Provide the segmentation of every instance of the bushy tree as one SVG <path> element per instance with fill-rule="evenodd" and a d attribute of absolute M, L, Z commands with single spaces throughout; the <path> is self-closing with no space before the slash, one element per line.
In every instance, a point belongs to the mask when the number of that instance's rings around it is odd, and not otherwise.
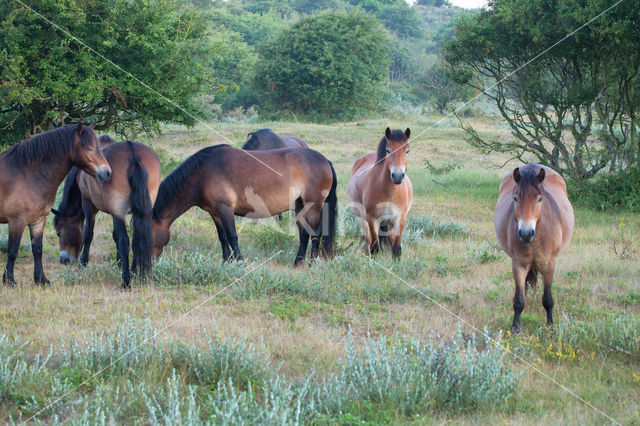
<path fill-rule="evenodd" d="M 256 67 L 255 87 L 264 101 L 263 111 L 270 114 L 281 112 L 306 115 L 313 119 L 347 119 L 360 112 L 370 110 L 378 105 L 382 94 L 382 89 L 387 81 L 387 70 L 389 51 L 387 35 L 374 16 L 355 10 L 350 13 L 340 12 L 327 12 L 303 19 L 285 31 L 277 38 L 259 47 L 261 58 Z"/>
<path fill-rule="evenodd" d="M 242 34 L 222 29 L 216 32 L 211 37 L 211 42 L 219 44 L 218 53 L 207 57 L 205 64 L 215 77 L 216 86 L 212 92 L 213 98 L 212 102 L 220 104 L 224 112 L 240 107 L 245 109 L 257 103 L 257 99 L 250 86 L 254 68 L 258 60 L 258 56 L 253 46 L 249 46 L 243 39 Z"/>
<path fill-rule="evenodd" d="M 0 130 L 0 143 L 8 144 L 18 142 L 27 136 L 65 123 L 85 121 L 95 123 L 98 130 L 114 129 L 121 132 L 155 128 L 159 123 L 168 121 L 192 124 L 194 119 L 149 90 L 16 2 L 3 0 L 0 4 Z M 124 69 L 187 110 L 194 111 L 193 96 L 207 85 L 208 77 L 196 56 L 208 54 L 209 45 L 200 42 L 207 29 L 204 15 L 182 0 L 95 0 L 88 2 L 65 0 L 38 0 L 28 3 L 35 9 Z"/>
<path fill-rule="evenodd" d="M 450 103 L 457 100 L 465 100 L 471 97 L 472 91 L 471 89 L 455 82 L 451 77 L 450 71 L 443 63 L 437 63 L 415 76 L 414 92 L 423 100 L 433 105 L 441 113 L 445 112 Z"/>
<path fill-rule="evenodd" d="M 402 4 L 396 4 L 385 7 L 376 13 L 376 15 L 380 20 L 384 22 L 385 27 L 390 31 L 396 34 L 401 38 L 417 38 L 423 36 L 424 28 L 423 22 L 416 13 L 416 9 L 408 6 L 405 2 Z"/>
<path fill-rule="evenodd" d="M 638 113 L 640 109 L 640 0 L 631 0 L 621 3 L 539 57 L 535 57 L 611 6 L 611 2 L 604 0 L 586 0 L 578 2 L 571 0 L 492 0 L 487 9 L 459 20 L 454 38 L 445 44 L 447 61 L 458 70 L 458 81 L 476 89 L 483 91 L 497 82 L 497 86 L 485 95 L 494 101 L 502 117 L 510 125 L 513 139 L 485 141 L 470 127 L 465 126 L 469 142 L 485 150 L 505 152 L 524 160 L 529 155 L 579 181 L 587 179 L 601 171 L 616 172 L 626 170 L 639 159 L 640 149 Z"/>

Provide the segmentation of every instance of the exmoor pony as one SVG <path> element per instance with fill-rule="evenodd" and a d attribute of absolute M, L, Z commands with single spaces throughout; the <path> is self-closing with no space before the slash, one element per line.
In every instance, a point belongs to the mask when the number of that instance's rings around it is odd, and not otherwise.
<path fill-rule="evenodd" d="M 197 206 L 209 213 L 216 227 L 225 262 L 231 257 L 231 250 L 236 259 L 242 259 L 235 226 L 235 215 L 256 218 L 266 218 L 294 208 L 300 243 L 294 265 L 299 265 L 305 257 L 310 236 L 312 240 L 310 258 L 315 258 L 322 239 L 323 256 L 333 256 L 337 211 L 337 178 L 332 164 L 318 152 L 307 148 L 290 148 L 248 152 L 225 145 L 218 145 L 202 149 L 190 157 L 162 182 L 153 211 L 154 255 L 159 256 L 170 238 L 170 226 L 176 219 L 193 206 Z"/>
<path fill-rule="evenodd" d="M 0 223 L 8 223 L 9 233 L 7 264 L 3 276 L 3 282 L 12 286 L 16 284 L 14 276 L 14 266 L 24 228 L 29 226 L 34 262 L 34 279 L 37 284 L 49 284 L 42 267 L 42 238 L 47 215 L 50 213 L 58 187 L 73 166 L 77 166 L 102 182 L 111 180 L 111 169 L 100 148 L 98 138 L 92 127 L 80 124 L 65 126 L 39 134 L 5 151 L 0 154 Z"/>
<path fill-rule="evenodd" d="M 409 149 L 408 140 L 411 134 L 408 127 L 404 132 L 387 128 L 384 136 L 378 145 L 377 152 L 369 153 L 357 159 L 352 168 L 352 174 L 347 193 L 350 208 L 360 217 L 360 221 L 368 254 L 374 253 L 381 249 L 384 243 L 391 246 L 394 257 L 399 257 L 401 253 L 401 237 L 412 202 L 413 191 L 411 181 L 406 174 Z"/>
<path fill-rule="evenodd" d="M 551 288 L 557 255 L 569 245 L 574 227 L 574 212 L 568 197 L 565 183 L 562 177 L 549 167 L 535 164 L 528 164 L 516 168 L 502 180 L 499 197 L 494 214 L 494 226 L 498 241 L 503 249 L 512 259 L 512 270 L 515 282 L 515 292 L 513 302 L 514 316 L 512 330 L 517 333 L 520 329 L 519 319 L 524 307 L 524 299 L 526 282 L 532 287 L 536 286 L 538 273 L 542 274 L 544 288 L 542 302 L 547 314 L 547 324 L 553 324 L 552 309 L 554 305 Z"/>
<path fill-rule="evenodd" d="M 111 215 L 113 220 L 113 238 L 117 248 L 117 258 L 122 266 L 122 288 L 128 288 L 130 284 L 129 254 L 130 242 L 126 227 L 126 215 L 131 213 L 133 230 L 132 243 L 133 258 L 132 269 L 142 275 L 146 274 L 151 267 L 152 229 L 151 225 L 153 204 L 156 198 L 161 179 L 160 162 L 155 152 L 144 144 L 129 141 L 118 143 L 104 136 L 100 138 L 103 148 L 103 152 L 112 170 L 112 179 L 108 182 L 99 182 L 88 174 L 74 167 L 66 178 L 62 200 L 57 210 L 51 210 L 54 214 L 54 224 L 60 245 L 60 263 L 67 264 L 77 261 L 79 256 L 81 265 L 87 265 L 94 233 L 95 217 L 99 210 Z"/>

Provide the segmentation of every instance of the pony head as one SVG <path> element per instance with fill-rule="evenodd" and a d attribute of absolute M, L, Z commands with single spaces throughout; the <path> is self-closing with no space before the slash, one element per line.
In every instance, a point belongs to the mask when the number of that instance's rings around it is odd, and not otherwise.
<path fill-rule="evenodd" d="M 395 184 L 401 184 L 404 178 L 407 168 L 407 159 L 410 148 L 408 142 L 411 133 L 409 127 L 403 132 L 400 130 L 392 130 L 388 127 L 385 132 L 385 136 L 381 141 L 378 147 L 377 156 L 377 162 L 385 161 L 391 181 Z"/>
<path fill-rule="evenodd" d="M 93 129 L 93 125 L 89 126 L 85 126 L 78 124 L 73 133 L 71 161 L 74 165 L 82 169 L 91 175 L 96 177 L 99 182 L 108 182 L 111 178 L 111 168 L 102 153 L 99 140 Z"/>
<path fill-rule="evenodd" d="M 544 192 L 541 185 L 545 178 L 545 171 L 542 167 L 537 170 L 527 167 L 521 171 L 518 167 L 513 170 L 513 179 L 517 183 L 513 193 L 514 211 L 514 217 L 518 227 L 518 236 L 521 241 L 525 243 L 530 243 L 534 240 L 537 224 L 539 220 L 544 196 Z"/>

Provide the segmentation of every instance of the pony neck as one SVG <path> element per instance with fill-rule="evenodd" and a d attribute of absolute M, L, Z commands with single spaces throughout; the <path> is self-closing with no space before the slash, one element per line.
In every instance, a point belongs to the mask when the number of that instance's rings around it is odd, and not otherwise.
<path fill-rule="evenodd" d="M 81 194 L 77 179 L 79 171 L 78 167 L 72 167 L 65 179 L 62 199 L 58 207 L 58 210 L 63 217 L 82 217 L 84 216 L 82 208 L 82 194 Z"/>
<path fill-rule="evenodd" d="M 196 204 L 193 200 L 193 197 L 190 196 L 193 191 L 187 191 L 183 190 L 182 192 L 176 193 L 172 199 L 164 207 L 160 212 L 154 210 L 153 221 L 160 226 L 169 229 L 175 220 Z"/>

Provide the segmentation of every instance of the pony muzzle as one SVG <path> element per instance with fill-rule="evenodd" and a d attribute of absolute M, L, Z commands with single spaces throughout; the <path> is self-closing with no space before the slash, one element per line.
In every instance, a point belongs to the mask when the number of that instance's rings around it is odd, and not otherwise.
<path fill-rule="evenodd" d="M 404 169 L 392 168 L 390 170 L 390 177 L 392 181 L 395 184 L 401 184 L 405 176 Z"/>
<path fill-rule="evenodd" d="M 104 165 L 97 168 L 95 174 L 96 172 L 96 178 L 97 178 L 99 182 L 103 183 L 108 182 L 111 180 L 112 173 L 111 169 L 107 166 L 104 166 Z"/>
<path fill-rule="evenodd" d="M 534 240 L 536 223 L 532 221 L 527 223 L 519 222 L 518 225 L 518 236 L 521 241 L 525 243 L 530 243 Z"/>
<path fill-rule="evenodd" d="M 71 265 L 77 260 L 66 251 L 61 251 L 59 260 L 61 264 L 66 265 Z"/>

